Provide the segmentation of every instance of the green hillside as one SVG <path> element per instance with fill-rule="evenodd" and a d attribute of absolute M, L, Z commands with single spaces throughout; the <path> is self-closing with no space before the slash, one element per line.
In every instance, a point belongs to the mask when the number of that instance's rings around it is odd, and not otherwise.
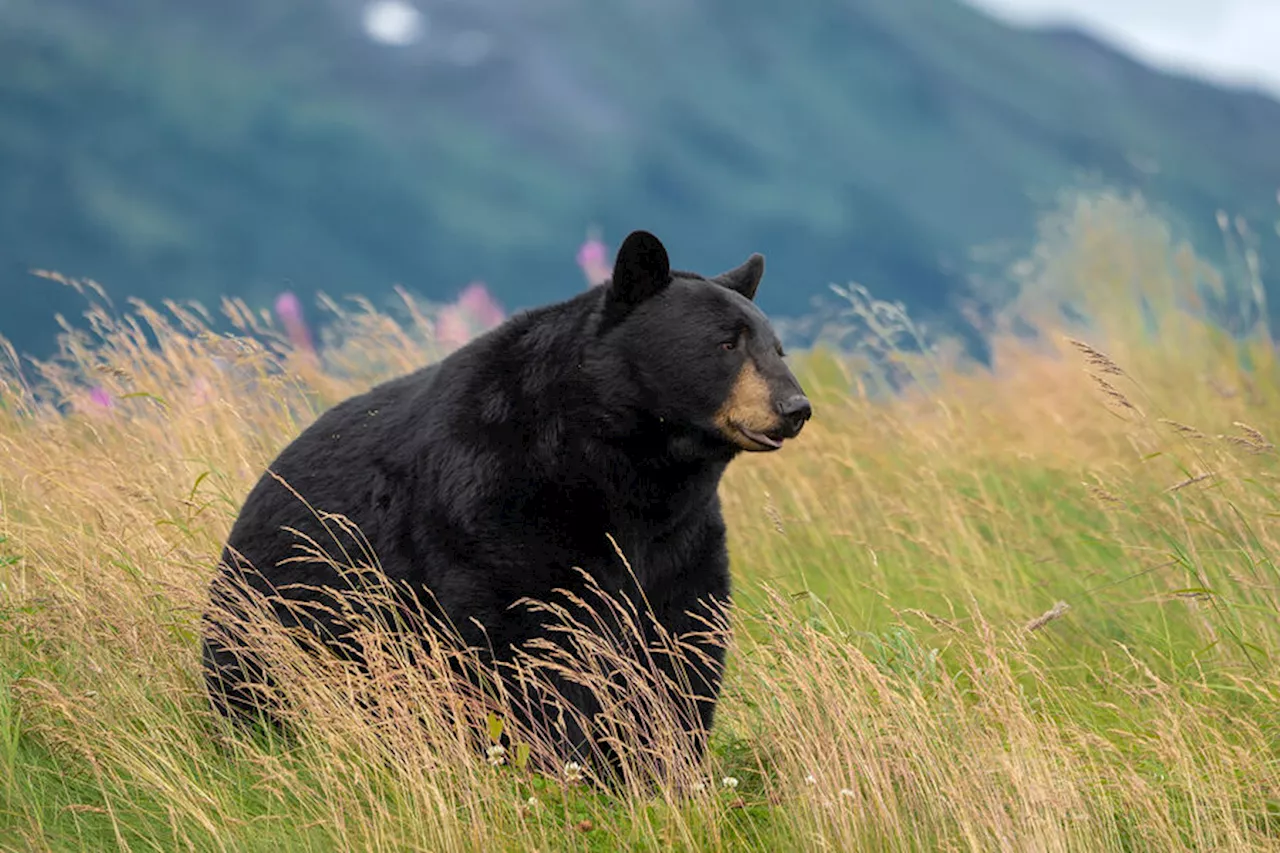
<path fill-rule="evenodd" d="M 509 308 L 562 297 L 583 286 L 572 257 L 588 226 L 599 223 L 611 244 L 634 226 L 660 232 L 682 267 L 729 267 L 751 250 L 767 253 L 774 283 L 761 300 L 775 314 L 802 314 L 829 282 L 855 280 L 923 315 L 946 319 L 965 281 L 973 246 L 1029 240 L 1037 207 L 1083 175 L 1142 190 L 1196 235 L 1211 256 L 1218 208 L 1270 227 L 1280 183 L 1280 102 L 1154 73 L 1075 33 L 1014 31 L 956 3 L 937 0 L 816 0 L 804 9 L 756 0 L 420 3 L 431 14 L 428 39 L 409 49 L 375 45 L 359 31 L 359 3 L 288 0 L 6 0 L 0 11 L 0 269 L 0 331 L 31 353 L 51 349 L 54 311 L 77 311 L 75 295 L 26 273 L 33 266 L 100 280 L 114 296 L 266 299 L 283 288 L 382 297 L 397 283 L 430 297 L 448 298 L 469 280 L 482 277 Z M 449 52 L 479 32 L 491 47 L 479 61 L 461 65 Z"/>

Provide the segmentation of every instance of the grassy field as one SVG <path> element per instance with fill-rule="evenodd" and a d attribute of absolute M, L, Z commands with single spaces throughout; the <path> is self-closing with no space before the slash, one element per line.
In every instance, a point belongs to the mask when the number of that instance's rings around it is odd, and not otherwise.
<path fill-rule="evenodd" d="M 793 359 L 815 401 L 816 418 L 783 452 L 736 461 L 723 486 L 738 593 L 729 679 L 707 765 L 676 790 L 607 795 L 566 775 L 490 763 L 452 737 L 430 737 L 407 725 L 380 728 L 352 713 L 339 687 L 317 698 L 304 737 L 285 743 L 234 734 L 211 717 L 199 683 L 196 621 L 220 545 L 240 501 L 264 465 L 321 408 L 381 377 L 408 370 L 436 356 L 414 326 L 360 311 L 345 316 L 346 342 L 318 365 L 264 333 L 236 339 L 207 335 L 195 309 L 129 307 L 130 322 L 95 315 L 95 334 L 70 338 L 58 363 L 7 369 L 0 388 L 0 848 L 19 850 L 1216 850 L 1280 850 L 1280 720 L 1279 468 L 1271 438 L 1280 433 L 1280 367 L 1247 275 L 1223 284 L 1138 207 L 1094 197 L 1049 223 L 1018 300 L 983 322 L 994 352 L 990 370 L 939 353 L 897 360 L 922 380 L 910 393 L 886 399 L 856 353 L 802 352 Z M 87 396 L 87 381 L 111 393 L 110 407 Z M 1071 325 L 1063 302 L 1092 321 Z M 226 305 L 250 332 L 257 321 Z M 143 347 L 143 328 L 164 346 Z"/>

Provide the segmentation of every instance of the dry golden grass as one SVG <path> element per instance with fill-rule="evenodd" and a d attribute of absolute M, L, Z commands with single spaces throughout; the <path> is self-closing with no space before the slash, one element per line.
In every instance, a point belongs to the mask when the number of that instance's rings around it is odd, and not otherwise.
<path fill-rule="evenodd" d="M 1203 318 L 1204 269 L 1139 208 L 1106 196 L 1083 201 L 1048 229 L 1018 302 L 1007 309 L 1040 332 L 1032 339 L 992 326 L 993 368 L 900 354 L 903 365 L 940 379 L 892 401 L 860 397 L 850 358 L 816 350 L 795 359 L 817 409 L 802 438 L 778 454 L 736 461 L 723 487 L 738 587 L 729 678 L 706 767 L 679 770 L 675 786 L 602 793 L 561 767 L 537 774 L 514 753 L 495 766 L 469 744 L 488 709 L 458 698 L 437 658 L 410 667 L 392 643 L 373 659 L 373 680 L 277 645 L 303 734 L 289 742 L 234 732 L 212 718 L 201 689 L 196 628 L 215 560 L 240 501 L 265 465 L 325 405 L 437 357 L 424 326 L 361 311 L 343 317 L 347 338 L 320 363 L 292 352 L 241 305 L 222 306 L 254 338 L 214 336 L 195 308 L 131 306 L 128 321 L 95 312 L 93 337 L 71 336 L 57 364 L 10 366 L 0 377 L 0 839 L 5 849 L 396 850 L 1263 850 L 1280 848 L 1280 770 L 1277 765 L 1280 627 L 1275 436 L 1280 433 L 1276 357 L 1263 327 L 1233 338 Z M 622 730 L 662 718 L 641 667 L 612 716 Z M 599 680 L 616 661 L 596 646 L 582 677 Z M 88 381 L 110 389 L 117 407 L 100 411 L 85 396 Z M 1056 303 L 1067 300 L 1094 322 L 1069 326 Z"/>

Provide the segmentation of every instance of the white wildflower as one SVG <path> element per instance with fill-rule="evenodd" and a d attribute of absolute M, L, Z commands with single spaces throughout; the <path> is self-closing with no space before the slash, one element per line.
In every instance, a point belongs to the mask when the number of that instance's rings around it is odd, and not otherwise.
<path fill-rule="evenodd" d="M 495 767 L 503 765 L 505 762 L 506 748 L 499 744 L 494 744 L 488 748 L 487 755 L 487 759 L 490 764 Z"/>
<path fill-rule="evenodd" d="M 722 785 L 727 788 L 732 789 L 736 789 L 739 784 L 739 780 L 736 778 L 731 776 L 727 776 L 722 779 Z"/>

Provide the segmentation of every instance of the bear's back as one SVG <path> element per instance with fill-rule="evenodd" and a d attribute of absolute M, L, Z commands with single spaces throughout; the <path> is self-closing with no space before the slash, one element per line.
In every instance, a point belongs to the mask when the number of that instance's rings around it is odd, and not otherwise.
<path fill-rule="evenodd" d="M 281 560 L 299 555 L 299 546 L 319 547 L 346 565 L 368 560 L 367 549 L 335 520 L 321 521 L 322 514 L 342 515 L 370 538 L 377 537 L 378 488 L 393 471 L 403 467 L 406 444 L 414 424 L 428 415 L 440 364 L 433 364 L 407 375 L 390 380 L 329 408 L 280 452 L 249 493 L 227 539 L 223 563 L 232 564 L 233 554 L 275 586 L 293 583 L 323 584 L 337 581 L 337 574 L 322 562 L 310 561 L 279 565 Z"/>

